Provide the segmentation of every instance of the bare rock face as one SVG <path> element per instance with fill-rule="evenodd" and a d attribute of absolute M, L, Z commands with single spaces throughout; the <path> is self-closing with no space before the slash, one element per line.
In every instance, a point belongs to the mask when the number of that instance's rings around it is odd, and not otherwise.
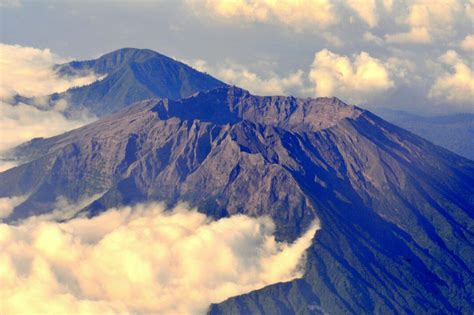
<path fill-rule="evenodd" d="M 317 217 L 323 225 L 308 253 L 307 269 L 303 279 L 271 286 L 211 307 L 210 313 L 349 313 L 469 313 L 473 311 L 474 229 L 474 162 L 457 156 L 354 106 L 349 106 L 334 98 L 300 99 L 289 97 L 258 97 L 236 87 L 224 87 L 176 101 L 166 99 L 143 101 L 111 116 L 84 127 L 53 138 L 36 140 L 17 148 L 15 153 L 30 162 L 0 174 L 0 197 L 29 194 L 29 198 L 6 219 L 12 221 L 50 211 L 58 195 L 77 201 L 81 196 L 107 191 L 101 198 L 84 209 L 82 213 L 91 216 L 112 206 L 150 200 L 161 200 L 171 204 L 184 199 L 209 215 L 220 217 L 240 213 L 256 216 L 269 215 L 276 221 L 278 239 L 293 240 Z"/>

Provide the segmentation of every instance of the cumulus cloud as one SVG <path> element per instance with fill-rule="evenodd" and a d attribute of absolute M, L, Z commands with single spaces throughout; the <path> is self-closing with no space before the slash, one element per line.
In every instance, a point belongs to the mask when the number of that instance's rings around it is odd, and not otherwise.
<path fill-rule="evenodd" d="M 370 56 L 366 51 L 353 56 L 352 60 L 346 56 L 336 54 L 326 49 L 316 52 L 309 74 L 309 79 L 314 85 L 314 89 L 316 96 L 332 96 L 336 95 L 353 102 L 362 102 L 374 95 L 391 89 L 395 84 L 390 77 L 389 66 L 380 60 Z"/>
<path fill-rule="evenodd" d="M 278 22 L 298 30 L 308 27 L 312 27 L 325 28 L 336 23 L 338 19 L 331 1 L 327 0 L 302 0 L 298 1 L 288 0 L 206 0 L 202 1 L 192 0 L 185 1 L 191 8 L 193 13 L 201 15 L 210 15 L 222 20 L 232 20 L 237 21 L 241 20 L 249 22 Z"/>
<path fill-rule="evenodd" d="M 474 51 L 474 35 L 468 35 L 461 41 L 460 46 L 463 50 L 470 52 Z"/>
<path fill-rule="evenodd" d="M 0 96 L 0 153 L 35 137 L 49 137 L 76 128 L 93 121 L 94 117 L 85 112 L 78 112 L 70 117 L 66 117 L 63 113 L 68 107 L 67 101 L 63 99 L 56 102 L 51 106 L 44 105 L 44 96 L 57 92 L 61 92 L 73 87 L 91 83 L 100 78 L 92 74 L 86 74 L 79 76 L 60 76 L 54 69 L 54 65 L 67 60 L 58 56 L 47 49 L 40 49 L 15 45 L 0 44 Z M 35 106 L 28 105 L 21 103 L 17 104 L 12 102 L 13 96 L 20 95 L 24 97 L 34 97 Z M 4 170 L 9 166 L 15 166 L 9 161 L 0 164 L 0 169 Z"/>
<path fill-rule="evenodd" d="M 53 109 L 49 110 L 39 109 L 33 106 L 20 103 L 15 105 L 0 101 L 0 133 L 3 137 L 0 137 L 0 152 L 11 148 L 36 137 L 48 137 L 60 134 L 66 131 L 77 128 L 94 120 L 94 117 L 85 113 L 73 119 L 66 118 L 62 112 Z"/>
<path fill-rule="evenodd" d="M 471 66 L 467 63 L 453 50 L 446 51 L 446 53 L 439 57 L 439 61 L 445 66 L 445 70 L 436 79 L 429 92 L 429 97 L 437 99 L 439 101 L 443 101 L 452 102 L 460 104 L 464 104 L 470 107 L 473 107 L 474 92 L 474 74 Z"/>
<path fill-rule="evenodd" d="M 195 314 L 204 313 L 209 304 L 281 281 L 288 281 L 301 276 L 304 268 L 304 254 L 318 228 L 315 224 L 300 238 L 291 244 L 276 242 L 273 236 L 275 226 L 268 217 L 252 218 L 240 215 L 215 221 L 181 204 L 171 211 L 165 211 L 160 204 L 152 203 L 110 210 L 92 219 L 79 218 L 63 223 L 47 221 L 31 221 L 15 226 L 0 224 L 0 294 L 2 298 L 1 313 L 85 313 L 128 313 Z"/>
<path fill-rule="evenodd" d="M 401 33 L 393 34 L 387 34 L 385 37 L 386 41 L 390 43 L 424 43 L 422 44 L 431 43 L 432 39 L 431 35 L 426 27 L 420 26 L 415 26 L 417 27 L 412 27 L 409 31 Z"/>
<path fill-rule="evenodd" d="M 442 0 L 438 1 L 424 0 L 417 0 L 410 3 L 407 15 L 403 20 L 403 24 L 409 27 L 409 31 L 386 35 L 387 42 L 408 43 L 431 43 L 434 38 L 442 38 L 453 35 L 455 31 L 455 23 L 464 10 L 460 0 Z"/>
<path fill-rule="evenodd" d="M 280 95 L 289 94 L 293 91 L 296 91 L 302 89 L 304 85 L 304 73 L 302 70 L 298 70 L 284 77 L 279 76 L 273 73 L 268 74 L 265 78 L 241 65 L 229 62 L 216 66 L 210 66 L 205 60 L 195 60 L 192 64 L 196 69 L 209 73 L 223 81 L 246 89 L 255 94 L 262 95 Z"/>
<path fill-rule="evenodd" d="M 316 0 L 302 0 L 298 1 L 286 0 L 282 1 L 268 0 L 207 0 L 203 1 L 187 0 L 186 4 L 191 8 L 192 13 L 202 17 L 212 17 L 222 22 L 232 22 L 241 24 L 243 22 L 278 23 L 289 26 L 297 31 L 306 30 L 322 29 L 334 31 L 331 35 L 337 37 L 338 28 L 353 28 L 353 13 L 371 29 L 380 26 L 381 19 L 387 20 L 392 26 L 388 29 L 384 27 L 388 24 L 383 22 L 381 32 L 390 30 L 391 33 L 385 34 L 386 41 L 390 43 L 431 43 L 436 39 L 443 39 L 454 35 L 462 25 L 469 27 L 472 23 L 473 8 L 472 1 L 468 2 L 461 0 L 442 0 L 438 1 L 426 0 L 408 0 L 396 3 L 392 0 L 350 0 L 338 1 Z"/>
<path fill-rule="evenodd" d="M 11 197 L 8 197 L 0 198 L 0 221 L 1 223 L 1 219 L 8 217 L 12 212 L 14 208 L 20 204 L 25 200 L 27 196 L 15 196 Z"/>
<path fill-rule="evenodd" d="M 378 23 L 378 16 L 376 4 L 376 0 L 347 0 L 348 6 L 357 13 L 362 20 L 366 22 L 369 27 L 374 28 Z"/>
<path fill-rule="evenodd" d="M 61 76 L 56 73 L 53 68 L 55 64 L 66 62 L 66 60 L 54 54 L 48 49 L 40 49 L 16 45 L 12 45 L 0 44 L 0 71 L 3 75 L 0 78 L 0 98 L 4 100 L 12 97 L 18 94 L 25 97 L 42 96 L 51 94 L 55 92 L 62 92 L 72 87 L 89 84 L 98 79 L 98 77 L 92 74 L 76 77 Z"/>
<path fill-rule="evenodd" d="M 34 224 L 34 222 L 49 221 L 64 221 L 69 220 L 79 215 L 80 211 L 104 195 L 104 192 L 96 194 L 82 196 L 79 200 L 73 201 L 68 199 L 63 196 L 57 197 L 54 206 L 53 210 L 44 214 L 29 217 L 22 221 L 30 224 Z M 26 200 L 26 196 L 13 197 L 16 198 L 21 198 L 20 201 L 22 202 Z M 12 205 L 15 206 L 10 211 L 11 214 L 15 207 L 21 203 Z"/>

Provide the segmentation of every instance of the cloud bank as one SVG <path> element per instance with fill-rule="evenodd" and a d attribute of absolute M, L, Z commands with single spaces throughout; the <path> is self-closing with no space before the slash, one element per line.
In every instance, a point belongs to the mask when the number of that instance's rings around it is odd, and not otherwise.
<path fill-rule="evenodd" d="M 76 77 L 60 76 L 54 69 L 54 65 L 68 61 L 56 55 L 48 49 L 40 49 L 16 45 L 12 45 L 0 44 L 0 72 L 2 75 L 0 78 L 0 99 L 8 99 L 17 94 L 26 97 L 35 97 L 48 95 L 57 92 L 62 92 L 72 87 L 86 85 L 91 83 L 99 78 L 92 74 Z"/>
<path fill-rule="evenodd" d="M 48 137 L 60 134 L 66 131 L 80 127 L 95 120 L 93 116 L 84 113 L 71 119 L 64 116 L 62 112 L 54 109 L 48 110 L 41 110 L 31 105 L 21 104 L 14 105 L 0 101 L 0 133 L 2 136 L 0 139 L 0 152 L 11 148 L 36 137 Z"/>
<path fill-rule="evenodd" d="M 54 54 L 48 49 L 40 49 L 15 45 L 0 44 L 0 103 L 0 153 L 35 137 L 50 137 L 92 122 L 95 118 L 85 112 L 77 112 L 73 117 L 66 117 L 63 112 L 68 108 L 67 100 L 60 100 L 51 106 L 44 104 L 44 96 L 57 92 L 62 92 L 72 87 L 89 84 L 100 78 L 92 74 L 87 74 L 77 77 L 60 76 L 54 69 L 54 65 L 65 62 L 67 60 Z M 13 102 L 13 98 L 17 95 L 35 98 L 35 106 Z M 1 164 L 0 169 L 4 169 L 15 164 Z"/>
<path fill-rule="evenodd" d="M 288 0 L 207 0 L 203 1 L 195 0 L 187 0 L 186 3 L 192 9 L 195 14 L 211 16 L 221 20 L 234 21 L 259 22 L 264 23 L 273 22 L 282 23 L 298 30 L 307 27 L 312 27 L 325 28 L 338 22 L 337 15 L 333 13 L 334 8 L 332 2 L 328 0 L 302 0 L 298 1 Z"/>
<path fill-rule="evenodd" d="M 252 93 L 259 95 L 286 95 L 298 91 L 304 87 L 304 70 L 298 70 L 284 77 L 279 76 L 273 73 L 270 73 L 265 76 L 262 76 L 244 66 L 229 61 L 223 64 L 211 66 L 204 60 L 196 60 L 189 63 L 199 71 L 210 73 L 214 76 L 227 83 L 241 87 L 248 90 Z"/>
<path fill-rule="evenodd" d="M 470 51 L 474 51 L 474 35 L 468 35 L 461 41 L 460 46 L 463 50 L 470 52 Z"/>
<path fill-rule="evenodd" d="M 347 0 L 339 1 L 317 0 L 301 0 L 297 1 L 287 0 L 278 1 L 272 0 L 207 0 L 203 1 L 187 0 L 186 5 L 192 9 L 192 13 L 200 17 L 210 17 L 229 23 L 279 23 L 299 31 L 303 30 L 328 29 L 343 26 L 355 26 L 355 20 L 359 20 L 366 28 L 371 29 L 381 26 L 383 17 L 384 22 L 388 20 L 392 24 L 390 28 L 381 28 L 388 43 L 404 43 L 427 44 L 456 35 L 458 23 L 472 23 L 473 2 L 460 0 L 410 0 L 393 2 L 393 0 Z"/>
<path fill-rule="evenodd" d="M 454 50 L 450 50 L 438 58 L 439 60 L 444 66 L 444 70 L 438 77 L 431 88 L 429 96 L 433 98 L 467 105 L 468 106 L 472 106 L 474 98 L 474 73 L 470 65 L 460 58 L 460 57 Z"/>
<path fill-rule="evenodd" d="M 211 65 L 204 60 L 197 60 L 189 62 L 192 66 L 201 71 L 207 72 L 225 82 L 242 87 L 257 95 L 293 95 L 314 97 L 337 96 L 347 102 L 364 105 L 376 102 L 382 103 L 391 97 L 410 95 L 414 91 L 424 97 L 429 102 L 432 109 L 447 108 L 451 107 L 471 111 L 473 110 L 473 78 L 472 67 L 468 59 L 454 50 L 450 50 L 440 57 L 434 59 L 428 58 L 421 63 L 395 55 L 388 58 L 376 57 L 364 51 L 351 55 L 339 54 L 328 49 L 322 49 L 314 54 L 313 62 L 304 70 L 300 69 L 283 76 L 270 71 L 262 75 L 258 72 L 232 61 Z M 366 38 L 371 41 L 383 40 L 374 37 L 371 33 L 367 33 Z"/>
<path fill-rule="evenodd" d="M 263 69 L 256 63 L 237 66 L 240 57 L 234 57 L 234 62 L 227 64 L 220 62 L 208 66 L 209 72 L 223 79 L 260 94 L 296 94 L 300 96 L 337 96 L 349 102 L 370 108 L 388 107 L 418 112 L 443 113 L 474 111 L 470 84 L 466 83 L 472 70 L 474 43 L 471 24 L 474 18 L 474 0 L 405 0 L 401 1 L 385 0 L 300 1 L 246 0 L 212 0 L 200 1 L 186 0 L 185 4 L 189 12 L 206 26 L 220 27 L 224 25 L 223 32 L 241 32 L 243 42 L 258 49 L 260 41 L 254 44 L 253 32 L 262 34 L 261 42 L 269 42 L 270 48 L 258 54 L 270 61 L 267 66 L 274 69 Z M 438 55 L 450 50 L 456 50 L 458 61 L 456 65 L 448 64 Z M 270 36 L 275 31 L 275 43 L 262 36 Z M 280 47 L 282 40 L 285 46 L 276 53 L 272 47 Z M 314 54 L 313 63 L 309 62 L 309 54 Z"/>
<path fill-rule="evenodd" d="M 281 281 L 287 281 L 302 276 L 305 252 L 319 226 L 314 225 L 299 239 L 292 244 L 276 242 L 273 236 L 275 226 L 268 217 L 252 218 L 240 215 L 215 221 L 183 205 L 166 212 L 161 204 L 152 203 L 110 210 L 93 219 L 77 218 L 64 223 L 31 220 L 17 226 L 0 224 L 0 294 L 2 298 L 0 313 L 122 313 L 199 314 L 205 312 L 209 304 Z"/>
<path fill-rule="evenodd" d="M 316 96 L 331 96 L 335 95 L 344 98 L 349 101 L 356 102 L 362 102 L 373 95 L 390 89 L 395 85 L 390 76 L 388 66 L 384 64 L 381 60 L 371 57 L 368 53 L 364 52 L 354 56 L 352 61 L 349 57 L 336 54 L 326 49 L 316 52 L 309 74 L 310 81 L 314 83 Z"/>
<path fill-rule="evenodd" d="M 453 35 L 455 31 L 455 24 L 458 17 L 463 14 L 463 10 L 462 1 L 454 0 L 442 0 L 438 1 L 422 0 L 416 0 L 408 3 L 409 7 L 408 12 L 403 19 L 401 24 L 408 26 L 409 31 L 392 34 L 387 34 L 386 38 L 388 42 L 424 44 L 431 43 L 435 39 L 445 38 Z"/>

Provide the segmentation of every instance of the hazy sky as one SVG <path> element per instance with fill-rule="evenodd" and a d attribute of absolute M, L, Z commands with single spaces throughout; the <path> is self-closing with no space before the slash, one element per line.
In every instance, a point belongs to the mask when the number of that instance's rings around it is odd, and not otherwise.
<path fill-rule="evenodd" d="M 316 96 L 335 95 L 346 101 L 370 108 L 383 107 L 427 113 L 474 111 L 473 55 L 474 51 L 473 21 L 474 15 L 474 2 L 450 0 L 395 1 L 387 0 L 342 0 L 338 1 L 312 0 L 201 0 L 153 1 L 149 0 L 109 1 L 45 1 L 1 0 L 1 42 L 50 50 L 59 56 L 86 59 L 123 47 L 150 48 L 188 63 L 217 77 L 260 94 L 292 94 L 300 96 Z"/>

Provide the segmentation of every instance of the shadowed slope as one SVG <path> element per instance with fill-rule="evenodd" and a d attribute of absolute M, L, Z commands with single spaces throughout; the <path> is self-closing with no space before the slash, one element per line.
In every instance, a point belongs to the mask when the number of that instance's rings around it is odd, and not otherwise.
<path fill-rule="evenodd" d="M 52 100 L 64 98 L 74 107 L 85 107 L 98 116 L 104 116 L 117 111 L 135 102 L 152 98 L 163 98 L 178 99 L 189 96 L 198 91 L 206 91 L 226 84 L 204 73 L 198 71 L 180 62 L 148 49 L 124 48 L 105 55 L 95 60 L 83 61 L 76 61 L 63 65 L 58 65 L 57 70 L 62 74 L 68 75 L 91 71 L 101 75 L 106 75 L 105 78 L 90 85 L 71 89 L 63 93 L 51 95 Z"/>
<path fill-rule="evenodd" d="M 105 191 L 104 196 L 83 210 L 82 214 L 92 216 L 112 206 L 148 200 L 162 200 L 171 204 L 185 199 L 207 214 L 218 217 L 241 213 L 257 216 L 269 214 L 276 222 L 278 239 L 293 240 L 317 217 L 322 226 L 309 251 L 305 276 L 300 280 L 271 286 L 211 307 L 210 313 L 314 313 L 324 311 L 331 313 L 468 313 L 473 311 L 474 229 L 474 163 L 449 152 L 354 106 L 349 106 L 334 98 L 298 99 L 291 97 L 258 97 L 236 87 L 225 87 L 177 101 L 157 100 L 144 101 L 90 125 L 57 137 L 33 141 L 18 148 L 16 153 L 32 161 L 0 174 L 0 197 L 29 194 L 28 199 L 14 210 L 8 220 L 12 221 L 50 211 L 57 197 L 62 195 L 74 201 L 83 196 Z"/>

